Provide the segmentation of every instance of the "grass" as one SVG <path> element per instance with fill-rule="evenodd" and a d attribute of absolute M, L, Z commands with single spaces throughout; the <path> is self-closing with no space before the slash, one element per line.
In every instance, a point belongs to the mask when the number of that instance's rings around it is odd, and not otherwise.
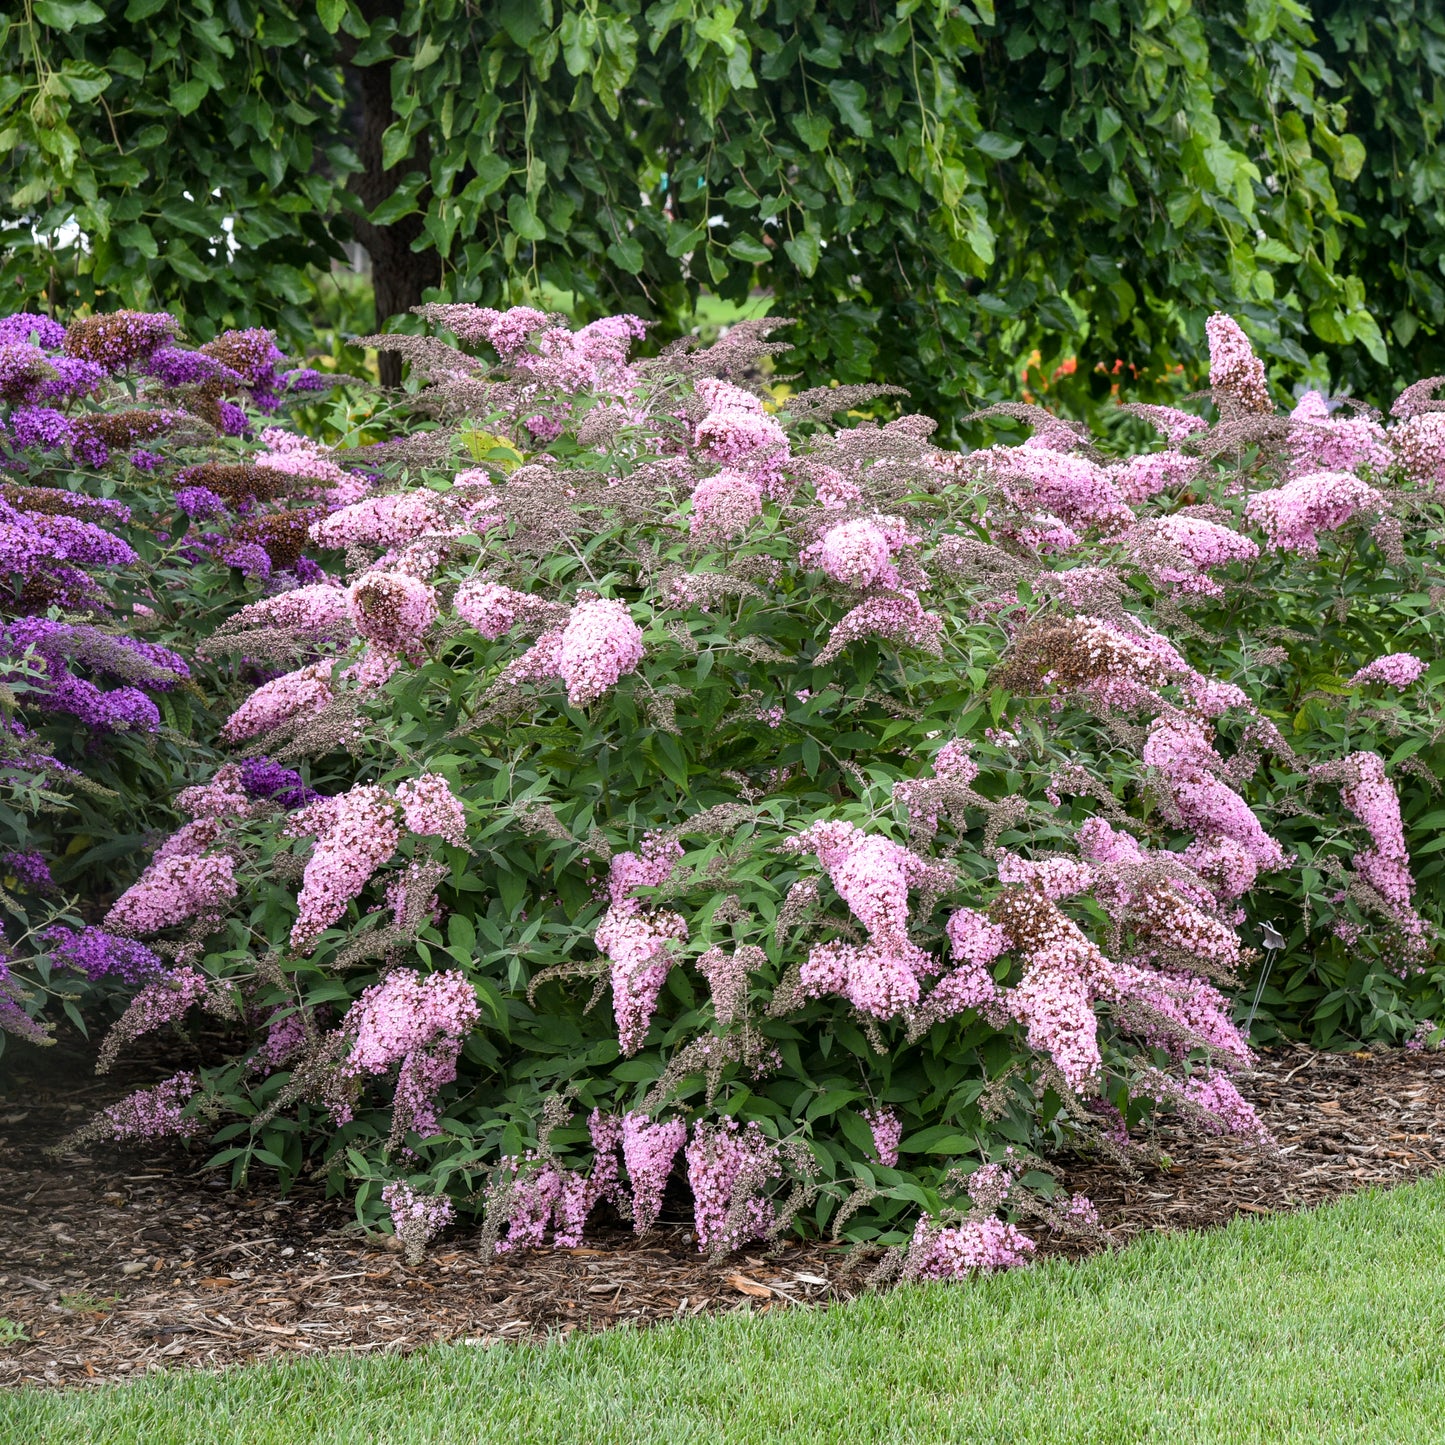
<path fill-rule="evenodd" d="M 1074 1265 L 1061 1261 L 967 1284 L 913 1288 L 823 1312 L 702 1320 L 645 1331 L 621 1330 L 542 1346 L 436 1347 L 408 1357 L 338 1357 L 210 1375 L 176 1372 L 90 1393 L 16 1392 L 0 1403 L 0 1439 L 4 1442 L 295 1445 L 311 1442 L 440 1442 L 763 1442 L 1212 1442 L 1437 1442 L 1445 1437 L 1445 1179 L 1384 1194 L 1357 1196 L 1311 1214 L 1242 1221 L 1210 1234 L 1151 1238 L 1123 1252 Z"/>

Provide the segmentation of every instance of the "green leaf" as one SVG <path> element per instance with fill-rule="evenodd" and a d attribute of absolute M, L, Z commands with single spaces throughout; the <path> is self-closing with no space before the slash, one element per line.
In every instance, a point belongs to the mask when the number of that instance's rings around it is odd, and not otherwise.
<path fill-rule="evenodd" d="M 129 23 L 134 24 L 155 14 L 166 6 L 170 0 L 130 0 L 125 13 L 125 20 Z"/>
<path fill-rule="evenodd" d="M 211 88 L 204 79 L 192 79 L 173 86 L 170 92 L 170 102 L 178 117 L 185 117 L 195 112 Z"/>
<path fill-rule="evenodd" d="M 1363 345 L 1374 361 L 1380 365 L 1386 365 L 1388 358 L 1386 344 L 1378 324 L 1373 315 L 1365 311 L 1352 313 L 1350 320 L 1354 339 Z"/>
<path fill-rule="evenodd" d="M 783 250 L 804 277 L 811 277 L 816 270 L 820 256 L 820 244 L 817 236 L 809 232 L 802 232 L 783 241 Z"/>
<path fill-rule="evenodd" d="M 608 245 L 606 253 L 610 260 L 622 270 L 632 275 L 638 275 L 643 269 L 645 255 L 642 245 L 632 236 L 623 236 Z"/>
<path fill-rule="evenodd" d="M 536 37 L 552 26 L 552 0 L 502 0 L 500 7 L 500 18 L 502 26 L 513 43 L 523 49 L 528 49 Z"/>
<path fill-rule="evenodd" d="M 1338 139 L 1338 154 L 1333 168 L 1336 175 L 1347 181 L 1355 181 L 1361 172 L 1366 156 L 1366 147 L 1360 139 L 1350 134 L 1343 134 Z"/>
<path fill-rule="evenodd" d="M 828 117 L 820 114 L 795 113 L 789 117 L 793 128 L 803 142 L 811 151 L 820 152 L 827 147 L 832 129 L 832 122 Z"/>
<path fill-rule="evenodd" d="M 417 195 L 421 178 L 400 186 L 371 213 L 372 224 L 379 226 L 386 226 L 394 224 L 401 219 L 420 210 Z"/>
<path fill-rule="evenodd" d="M 476 947 L 476 930 L 472 921 L 465 913 L 455 912 L 448 919 L 448 939 L 451 950 L 454 954 L 469 959 Z"/>
<path fill-rule="evenodd" d="M 42 25 L 68 33 L 78 25 L 93 25 L 105 21 L 105 12 L 90 0 L 34 0 L 34 16 Z"/>
<path fill-rule="evenodd" d="M 68 61 L 61 69 L 60 78 L 66 89 L 75 100 L 86 103 L 94 100 L 110 86 L 112 78 L 108 73 L 91 63 L 80 61 Z"/>
<path fill-rule="evenodd" d="M 511 166 L 503 156 L 489 152 L 475 163 L 476 174 L 461 193 L 461 200 L 480 200 L 493 193 L 504 185 L 511 173 Z"/>
<path fill-rule="evenodd" d="M 412 148 L 412 138 L 404 122 L 397 121 L 385 129 L 382 138 L 382 170 L 391 170 L 409 155 Z"/>
<path fill-rule="evenodd" d="M 149 260 L 158 257 L 158 248 L 154 236 L 149 227 L 140 222 L 135 222 L 116 232 L 116 239 L 123 245 L 132 247 Z"/>
<path fill-rule="evenodd" d="M 844 1107 L 862 1098 L 862 1092 L 856 1089 L 835 1088 L 826 1090 L 813 1099 L 805 1111 L 805 1119 L 811 1121 L 834 1114 Z"/>
<path fill-rule="evenodd" d="M 213 279 L 210 270 L 201 264 L 189 246 L 184 241 L 172 239 L 168 244 L 164 253 L 164 259 L 170 269 L 189 280 L 204 283 Z"/>
<path fill-rule="evenodd" d="M 1272 237 L 1268 237 L 1255 245 L 1255 254 L 1258 259 L 1270 262 L 1297 263 L 1302 259 L 1300 255 L 1282 242 Z"/>
<path fill-rule="evenodd" d="M 1024 144 L 1021 140 L 990 131 L 984 131 L 978 135 L 974 142 L 978 149 L 995 160 L 1007 160 L 1018 154 Z"/>
<path fill-rule="evenodd" d="M 524 240 L 533 241 L 541 241 L 547 238 L 547 230 L 545 224 L 539 219 L 531 204 L 523 194 L 515 193 L 509 198 L 507 210 L 509 223 L 513 231 Z"/>
<path fill-rule="evenodd" d="M 744 234 L 732 241 L 727 248 L 728 253 L 741 260 L 755 264 L 765 264 L 772 259 L 772 251 L 752 234 Z"/>
<path fill-rule="evenodd" d="M 348 0 L 317 0 L 318 17 L 327 33 L 333 35 L 337 33 L 348 10 Z"/>
<path fill-rule="evenodd" d="M 868 114 L 868 93 L 862 82 L 855 80 L 833 80 L 828 83 L 827 89 L 837 108 L 840 118 L 856 136 L 866 139 L 873 136 L 872 121 Z"/>

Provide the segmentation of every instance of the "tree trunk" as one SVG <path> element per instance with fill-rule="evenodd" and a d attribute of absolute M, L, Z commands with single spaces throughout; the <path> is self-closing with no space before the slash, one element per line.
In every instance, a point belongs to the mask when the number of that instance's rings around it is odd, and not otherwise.
<path fill-rule="evenodd" d="M 355 102 L 355 148 L 362 169 L 350 179 L 349 187 L 369 213 L 388 197 L 409 174 L 430 168 L 426 139 L 418 139 L 413 156 L 385 171 L 382 166 L 382 135 L 395 118 L 391 104 L 391 64 L 355 66 L 356 41 L 347 39 L 342 55 L 348 87 Z M 390 225 L 377 226 L 363 216 L 353 218 L 354 233 L 371 258 L 377 331 L 389 317 L 405 314 L 422 302 L 425 288 L 441 284 L 441 258 L 433 246 L 414 251 L 413 243 L 424 234 L 421 216 L 414 214 Z M 405 0 L 364 0 L 360 7 L 368 25 L 384 18 L 401 19 Z M 379 359 L 381 384 L 396 387 L 401 381 L 401 359 L 396 353 L 382 351 Z"/>

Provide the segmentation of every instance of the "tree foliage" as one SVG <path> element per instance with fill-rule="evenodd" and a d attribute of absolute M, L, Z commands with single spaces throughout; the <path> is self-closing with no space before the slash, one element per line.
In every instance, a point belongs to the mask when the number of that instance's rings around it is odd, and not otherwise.
<path fill-rule="evenodd" d="M 198 325 L 262 321 L 299 336 L 310 274 L 355 233 L 373 254 L 383 316 L 430 296 L 488 302 L 566 298 L 580 318 L 626 308 L 682 328 L 702 287 L 732 300 L 769 287 L 775 313 L 814 318 L 795 339 L 801 365 L 848 381 L 887 376 L 944 414 L 999 396 L 1034 349 L 1046 371 L 1077 352 L 1087 363 L 1062 384 L 1061 402 L 1076 408 L 1109 393 L 1116 357 L 1146 391 L 1194 380 L 1205 314 L 1220 303 L 1243 315 L 1273 364 L 1383 394 L 1392 369 L 1377 314 L 1405 347 L 1445 316 L 1445 298 L 1431 258 L 1438 224 L 1428 206 L 1441 22 L 1434 4 L 1307 6 L 1288 0 L 1105 0 L 1011 6 L 797 0 L 496 0 L 409 6 L 398 1 L 140 0 L 106 10 L 88 0 L 30 0 L 0 31 L 0 213 L 11 247 L 1 278 L 12 304 L 167 304 Z"/>
<path fill-rule="evenodd" d="M 1362 141 L 1362 166 L 1340 193 L 1344 209 L 1362 219 L 1346 236 L 1346 249 L 1357 272 L 1366 279 L 1370 305 L 1396 344 L 1390 357 L 1390 384 L 1397 385 L 1406 373 L 1431 374 L 1445 369 L 1445 280 L 1440 272 L 1445 249 L 1445 161 L 1437 145 L 1445 112 L 1445 15 L 1433 0 L 1389 0 L 1385 3 L 1340 5 L 1321 15 L 1321 53 L 1352 95 L 1351 130 Z M 1361 392 L 1379 384 L 1379 373 L 1347 351 L 1341 374 Z"/>

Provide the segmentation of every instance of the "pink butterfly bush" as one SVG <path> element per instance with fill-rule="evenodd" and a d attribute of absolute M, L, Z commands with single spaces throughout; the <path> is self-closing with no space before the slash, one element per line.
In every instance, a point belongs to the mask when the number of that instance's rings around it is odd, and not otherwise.
<path fill-rule="evenodd" d="M 1348 681 L 1355 686 L 1373 682 L 1400 688 L 1408 687 L 1419 679 L 1425 672 L 1426 666 L 1422 660 L 1410 653 L 1402 652 L 1389 654 L 1376 659 L 1358 670 Z"/>
<path fill-rule="evenodd" d="M 561 633 L 557 655 L 557 672 L 566 688 L 569 705 L 584 706 L 598 699 L 623 677 L 635 671 L 644 657 L 643 636 L 624 602 L 585 596 L 573 609 Z"/>
<path fill-rule="evenodd" d="M 917 592 L 907 588 L 870 597 L 852 608 L 833 628 L 825 645 L 816 656 L 818 666 L 833 662 L 850 644 L 872 637 L 897 645 L 907 646 L 938 655 L 943 625 L 941 617 L 924 609 Z"/>
<path fill-rule="evenodd" d="M 1237 322 L 1223 313 L 1216 312 L 1205 322 L 1210 359 L 1210 388 L 1221 404 L 1232 406 L 1245 413 L 1270 413 L 1273 409 L 1264 368 Z"/>
<path fill-rule="evenodd" d="M 1348 472 L 1319 472 L 1297 477 L 1276 489 L 1256 493 L 1246 502 L 1245 515 L 1264 529 L 1270 551 L 1294 551 L 1310 557 L 1318 554 L 1318 532 L 1337 530 L 1360 513 L 1372 514 L 1384 510 L 1384 499 L 1376 489 Z"/>
<path fill-rule="evenodd" d="M 1039 444 L 1038 438 L 1015 447 L 992 447 L 973 454 L 965 460 L 967 474 L 989 478 L 1018 513 L 1026 518 L 1041 513 L 1063 526 L 1074 537 L 1092 528 L 1108 534 L 1131 525 L 1135 519 L 1117 482 L 1104 467 L 1085 458 Z"/>
<path fill-rule="evenodd" d="M 1174 491 L 1188 486 L 1199 477 L 1203 465 L 1200 459 L 1172 449 L 1138 454 L 1119 462 L 1108 464 L 1104 470 L 1125 501 L 1133 506 L 1143 503 L 1165 491 Z M 1190 417 L 1197 427 L 1204 425 L 1200 419 Z"/>
<path fill-rule="evenodd" d="M 310 527 L 310 536 L 317 542 L 327 547 L 373 546 L 388 548 L 402 546 L 428 535 L 461 535 L 463 530 L 452 518 L 440 494 L 423 490 L 370 497 L 340 508 Z"/>
<path fill-rule="evenodd" d="M 643 1234 L 655 1224 L 661 1209 L 665 1190 L 677 1156 L 686 1142 L 688 1128 L 682 1120 L 658 1122 L 640 1113 L 630 1112 L 622 1117 L 621 1142 L 624 1163 L 631 1187 L 631 1206 L 635 1233 Z"/>
<path fill-rule="evenodd" d="M 1002 894 L 994 909 L 1024 967 L 1023 977 L 1008 993 L 1004 1004 L 1011 1015 L 1025 1025 L 1030 1048 L 1051 1058 L 1068 1084 L 1076 1090 L 1089 1092 L 1101 1063 L 1094 999 L 1109 993 L 1114 969 L 1107 958 L 1066 915 L 1050 902 L 1038 882 Z"/>
<path fill-rule="evenodd" d="M 734 469 L 725 468 L 699 482 L 693 492 L 690 534 L 699 541 L 732 539 L 744 533 L 749 523 L 762 514 L 763 490 L 760 482 Z"/>
<path fill-rule="evenodd" d="M 1300 398 L 1290 415 L 1289 441 L 1293 470 L 1300 474 L 1319 472 L 1353 472 L 1367 467 L 1374 473 L 1384 470 L 1392 460 L 1385 429 L 1369 416 L 1334 416 L 1325 397 L 1317 390 L 1308 390 Z"/>
<path fill-rule="evenodd" d="M 990 965 L 1009 950 L 1009 939 L 1004 929 L 974 909 L 960 908 L 950 915 L 946 928 L 952 956 L 957 966 L 941 978 L 928 995 L 927 1003 L 929 1014 L 939 1018 L 951 1017 L 970 1009 L 984 1010 L 1001 1002 L 1002 994 L 992 975 Z"/>
<path fill-rule="evenodd" d="M 926 1214 L 919 1218 L 906 1257 L 904 1277 L 916 1280 L 945 1280 L 965 1278 L 976 1272 L 990 1272 L 1014 1267 L 1027 1262 L 1037 1246 L 1013 1225 L 999 1219 L 967 1220 L 956 1226 L 940 1227 Z"/>
<path fill-rule="evenodd" d="M 895 1168 L 898 1162 L 900 1141 L 902 1137 L 902 1121 L 894 1111 L 880 1108 L 863 1111 L 863 1117 L 870 1128 L 877 1160 L 884 1168 Z"/>
<path fill-rule="evenodd" d="M 237 896 L 233 859 L 223 854 L 206 856 L 188 855 L 168 857 L 153 863 L 114 903 L 105 916 L 104 926 L 119 933 L 144 937 L 216 913 Z"/>
<path fill-rule="evenodd" d="M 311 664 L 260 685 L 227 720 L 221 731 L 222 741 L 235 742 L 272 731 L 293 719 L 322 711 L 334 700 L 330 662 Z"/>
<path fill-rule="evenodd" d="M 370 489 L 367 482 L 338 464 L 331 449 L 282 428 L 266 428 L 261 435 L 266 449 L 256 456 L 256 464 L 297 477 L 309 483 L 312 495 L 338 508 L 360 501 Z"/>
<path fill-rule="evenodd" d="M 328 798 L 266 758 L 225 765 L 175 800 L 188 815 L 98 929 L 53 948 L 60 962 L 136 988 L 117 1040 L 231 1001 L 265 1035 L 244 1066 L 350 1121 L 373 1083 L 392 1107 L 388 1152 L 439 1134 L 445 1092 L 481 1015 L 471 978 L 487 961 L 437 972 L 435 926 L 463 959 L 471 920 L 510 940 L 494 983 L 520 1009 L 518 978 L 559 939 L 610 982 L 618 1052 L 645 1060 L 619 1079 L 572 1061 L 538 1090 L 520 1040 L 483 1036 L 468 1110 L 500 1108 L 535 1144 L 496 1166 L 498 1250 L 578 1244 L 595 1209 L 610 1200 L 641 1234 L 656 1223 L 675 1171 L 691 1184 L 698 1247 L 722 1252 L 777 1233 L 810 1187 L 791 1123 L 750 1120 L 736 1082 L 794 1066 L 768 1042 L 776 1018 L 790 1049 L 843 1017 L 900 1058 L 936 1025 L 989 1035 L 1031 1083 L 1067 1099 L 1066 1118 L 1112 1117 L 1121 1090 L 1169 1106 L 1206 1133 L 1264 1134 L 1232 1075 L 1253 1062 L 1226 989 L 1247 961 L 1236 927 L 1257 878 L 1292 862 L 1248 801 L 1260 753 L 1306 772 L 1257 693 L 1252 651 L 1227 680 L 1192 666 L 1197 641 L 1170 610 L 1219 600 L 1235 565 L 1305 574 L 1324 534 L 1367 516 L 1400 526 L 1396 479 L 1445 477 L 1445 433 L 1418 397 L 1386 429 L 1307 393 L 1285 423 L 1273 414 L 1264 366 L 1229 317 L 1210 318 L 1211 387 L 1229 435 L 1256 439 L 1280 483 L 1250 494 L 1221 485 L 1204 419 L 1170 407 L 1134 407 L 1168 442 L 1164 449 L 1103 463 L 1076 426 L 1039 419 L 1029 442 L 955 457 L 935 450 L 919 417 L 795 441 L 759 396 L 697 365 L 657 385 L 653 365 L 628 359 L 643 323 L 615 317 L 575 332 L 540 311 L 443 304 L 422 311 L 497 359 L 412 350 L 431 402 L 491 416 L 521 459 L 449 472 L 406 439 L 353 455 L 268 427 L 255 461 L 291 477 L 338 578 L 274 571 L 207 646 L 290 669 L 256 688 L 224 723 L 223 743 L 311 748 Z M 77 445 L 76 418 L 31 416 L 52 382 L 79 396 L 104 383 L 111 349 L 138 346 L 155 379 L 230 370 L 258 396 L 279 388 L 269 342 L 242 334 L 202 364 L 155 327 L 89 342 L 98 372 L 53 376 L 55 339 L 36 326 L 1 340 L 0 383 L 18 398 L 4 423 Z M 1368 834 L 1343 895 L 1424 950 L 1399 802 L 1380 757 L 1362 752 L 1309 771 L 1316 792 L 1331 784 Z M 1008 1218 L 1027 1193 L 1013 1157 L 967 1176 L 969 1209 L 924 1216 L 898 1258 L 908 1278 L 949 1279 L 1026 1262 L 1036 1247 Z M 248 970 L 225 982 L 193 966 L 201 938 L 226 916 L 239 937 L 275 835 L 306 841 L 282 996 Z M 33 578 L 124 561 L 110 514 L 55 518 L 2 503 L 0 555 Z M 701 791 L 675 818 L 628 773 L 665 749 L 696 747 L 708 676 L 728 690 L 691 759 Z M 453 1216 L 435 1144 L 425 1182 L 393 1180 L 383 1198 L 411 1257 Z M 862 1118 L 873 1143 L 853 1153 L 893 1170 L 924 1102 L 901 1098 L 902 1064 Z M 181 1075 L 104 1126 L 137 1138 L 189 1131 L 194 1087 Z M 1426 662 L 1397 652 L 1357 668 L 1352 684 L 1417 682 Z M 513 871 L 535 846 L 539 862 L 521 902 L 497 896 L 498 851 Z M 671 968 L 684 966 L 701 1002 L 698 1030 L 663 994 Z M 530 683 L 559 686 L 586 718 L 538 714 Z M 193 514 L 225 522 L 239 504 L 215 475 Z M 318 980 L 356 995 L 335 1024 L 304 992 Z M 573 1072 L 591 1108 L 586 1140 L 562 1127 Z M 600 918 L 588 901 L 582 852 L 609 861 Z M 1064 1200 L 1048 1218 L 1088 1222 L 1088 1202 Z M 976 699 L 1015 699 L 987 728 Z M 723 839 L 687 855 L 680 837 Z M 176 928 L 182 943 L 133 944 Z M 539 447 L 574 426 L 574 447 Z"/>
<path fill-rule="evenodd" d="M 644 656 L 643 635 L 625 604 L 584 593 L 569 613 L 565 623 L 544 633 L 526 653 L 509 667 L 508 676 L 516 682 L 561 680 L 566 688 L 569 705 L 581 707 L 597 700 L 623 677 L 635 671 Z"/>
<path fill-rule="evenodd" d="M 899 518 L 880 517 L 860 518 L 832 526 L 816 545 L 803 552 L 801 560 L 813 562 L 840 585 L 861 590 L 876 585 L 893 588 L 899 586 L 899 577 L 891 559 L 912 540 Z"/>
<path fill-rule="evenodd" d="M 357 633 L 384 651 L 413 658 L 419 656 L 425 635 L 438 616 L 438 600 L 434 589 L 424 582 L 400 572 L 367 572 L 349 590 L 348 613 Z"/>
<path fill-rule="evenodd" d="M 1395 457 L 1411 482 L 1434 490 L 1445 478 L 1445 412 L 1426 411 L 1422 413 L 1408 415 L 1392 430 L 1390 437 Z"/>
<path fill-rule="evenodd" d="M 396 1180 L 382 1189 L 382 1199 L 388 1209 L 396 1238 L 403 1244 L 407 1263 L 419 1264 L 429 1241 L 454 1219 L 456 1209 L 447 1195 L 423 1194 L 404 1181 Z"/>
<path fill-rule="evenodd" d="M 777 1173 L 780 1162 L 777 1145 L 767 1137 L 755 1121 L 742 1126 L 725 1115 L 716 1125 L 696 1124 L 686 1150 L 688 1177 L 694 1200 L 694 1220 L 699 1247 L 721 1253 L 736 1249 L 752 1239 L 766 1238 L 776 1222 L 772 1205 L 761 1192 L 767 1181 Z"/>
<path fill-rule="evenodd" d="M 347 793 L 300 810 L 290 818 L 285 830 L 293 838 L 319 834 L 306 865 L 298 903 L 298 915 L 290 934 L 291 949 L 303 954 L 312 953 L 322 932 L 340 919 L 350 901 L 359 895 L 376 871 L 393 856 L 401 837 L 396 801 L 377 785 L 358 785 Z"/>
<path fill-rule="evenodd" d="M 919 1001 L 921 980 L 939 972 L 939 963 L 908 937 L 908 893 L 911 888 L 948 883 L 947 873 L 885 837 L 867 834 L 847 822 L 818 822 L 789 844 L 789 851 L 816 855 L 843 901 L 869 934 L 863 945 L 835 942 L 814 946 L 802 968 L 799 981 L 805 996 L 840 993 L 862 1012 L 886 1019 Z"/>
<path fill-rule="evenodd" d="M 1159 520 L 1140 530 L 1140 542 L 1135 544 L 1136 554 L 1146 553 L 1150 544 L 1161 543 L 1178 556 L 1178 562 L 1168 560 L 1153 562 L 1148 568 L 1158 583 L 1177 587 L 1181 592 L 1219 597 L 1224 595 L 1224 587 L 1206 575 L 1210 569 L 1257 559 L 1260 553 L 1257 544 L 1228 527 L 1200 518 L 1176 514 Z"/>
<path fill-rule="evenodd" d="M 622 1197 L 617 1172 L 616 1152 L 624 1137 L 625 1122 L 594 1110 L 588 1123 L 594 1158 L 591 1172 L 565 1169 L 554 1160 L 531 1153 L 522 1159 L 503 1158 L 500 1172 L 506 1181 L 509 1199 L 505 1234 L 496 1241 L 495 1252 L 504 1253 L 520 1248 L 538 1248 L 544 1246 L 548 1229 L 552 1228 L 554 1248 L 575 1248 L 581 1243 L 587 1218 L 598 1203 L 609 1198 L 620 1204 Z"/>
<path fill-rule="evenodd" d="M 675 840 L 647 839 L 640 853 L 622 852 L 612 858 L 608 883 L 610 904 L 594 934 L 595 947 L 609 959 L 614 1009 L 621 1052 L 632 1055 L 641 1046 L 671 965 L 671 945 L 685 941 L 689 933 L 685 921 L 674 911 L 647 908 L 632 894 L 639 887 L 660 887 L 669 881 L 683 850 Z"/>
<path fill-rule="evenodd" d="M 1159 777 L 1185 824 L 1207 839 L 1216 836 L 1231 839 L 1247 852 L 1257 869 L 1272 871 L 1285 867 L 1286 858 L 1278 843 L 1267 834 L 1244 800 L 1215 774 L 1222 769 L 1222 761 L 1208 740 L 1203 721 L 1181 714 L 1156 718 L 1142 752 L 1142 762 L 1158 771 Z"/>
<path fill-rule="evenodd" d="M 530 595 L 481 578 L 471 578 L 458 588 L 453 600 L 454 609 L 460 618 L 490 640 L 499 638 L 516 626 L 535 603 Z"/>
<path fill-rule="evenodd" d="M 472 986 L 460 971 L 450 970 L 423 975 L 409 969 L 397 969 L 363 992 L 347 1013 L 340 1028 L 351 1045 L 340 1067 L 343 1078 L 357 1080 L 384 1075 L 397 1068 L 392 1135 L 398 1142 L 409 1130 L 428 1137 L 438 1129 L 438 1091 L 456 1077 L 456 1063 L 463 1043 L 481 1015 Z M 332 1106 L 339 1123 L 351 1118 L 352 1105 L 338 1099 Z"/>
<path fill-rule="evenodd" d="M 102 1110 L 95 1121 L 83 1131 L 92 1138 L 115 1140 L 154 1140 L 190 1136 L 199 1130 L 199 1120 L 183 1115 L 184 1107 L 199 1087 L 195 1073 L 180 1072 L 154 1086 L 136 1091 Z"/>
<path fill-rule="evenodd" d="M 1397 794 L 1378 755 L 1358 750 L 1341 763 L 1323 765 L 1315 770 L 1318 777 L 1339 780 L 1342 800 L 1369 832 L 1372 845 L 1354 854 L 1354 869 L 1377 891 L 1409 935 L 1423 936 L 1424 923 L 1415 916 L 1412 905 L 1414 885 Z"/>
<path fill-rule="evenodd" d="M 787 453 L 789 445 L 786 434 L 776 419 L 767 414 L 760 400 L 751 393 L 726 381 L 703 378 L 697 383 L 697 396 L 710 408 L 693 433 L 695 445 L 709 458 L 726 465 L 742 462 L 757 464 L 760 452 L 764 458 Z"/>
<path fill-rule="evenodd" d="M 283 629 L 300 637 L 323 637 L 341 630 L 348 634 L 352 631 L 349 612 L 349 594 L 345 588 L 327 583 L 304 586 L 247 605 L 234 614 L 225 625 L 225 630 L 234 632 L 260 628 Z"/>
<path fill-rule="evenodd" d="M 406 829 L 417 836 L 439 836 L 456 846 L 465 846 L 466 824 L 464 809 L 445 778 L 437 774 L 424 774 L 414 779 L 404 781 L 396 787 L 396 799 L 401 808 Z"/>

